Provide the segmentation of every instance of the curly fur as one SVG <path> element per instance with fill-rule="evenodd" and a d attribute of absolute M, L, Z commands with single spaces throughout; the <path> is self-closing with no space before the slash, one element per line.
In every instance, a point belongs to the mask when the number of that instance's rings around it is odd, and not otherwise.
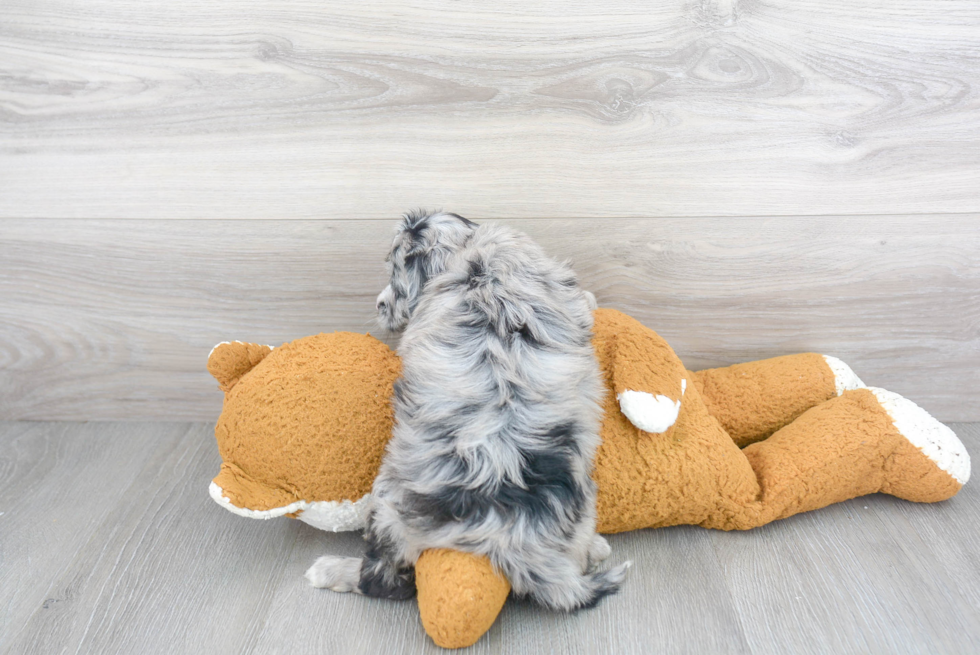
<path fill-rule="evenodd" d="M 593 297 L 579 288 L 572 269 L 551 259 L 527 236 L 499 225 L 477 225 L 452 213 L 408 213 L 397 230 L 387 262 L 391 283 L 378 297 L 379 322 L 391 330 L 404 330 L 399 348 L 404 370 L 395 387 L 395 430 L 373 489 L 374 504 L 365 536 L 369 544 L 365 559 L 321 557 L 307 574 L 313 585 L 389 598 L 408 598 L 414 594 L 413 564 L 425 548 L 450 548 L 487 556 L 508 579 L 514 591 L 555 609 L 570 610 L 591 607 L 620 586 L 629 563 L 604 572 L 589 572 L 593 563 L 609 554 L 608 544 L 595 533 L 595 486 L 589 474 L 599 439 L 603 387 L 591 343 Z"/>

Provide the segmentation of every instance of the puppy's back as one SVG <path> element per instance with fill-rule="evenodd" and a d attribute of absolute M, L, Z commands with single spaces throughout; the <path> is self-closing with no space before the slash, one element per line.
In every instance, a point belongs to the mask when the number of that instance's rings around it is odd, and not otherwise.
<path fill-rule="evenodd" d="M 399 347 L 403 360 L 403 376 L 396 386 L 396 436 L 394 457 L 407 468 L 424 466 L 425 460 L 437 461 L 436 474 L 423 485 L 433 492 L 478 485 L 501 489 L 501 485 L 533 483 L 536 476 L 528 464 L 545 464 L 546 453 L 559 454 L 577 485 L 589 486 L 588 472 L 598 441 L 599 403 L 602 391 L 600 376 L 591 345 L 592 314 L 587 299 L 570 268 L 547 257 L 536 243 L 517 231 L 487 223 L 479 227 L 442 274 L 430 281 Z"/>

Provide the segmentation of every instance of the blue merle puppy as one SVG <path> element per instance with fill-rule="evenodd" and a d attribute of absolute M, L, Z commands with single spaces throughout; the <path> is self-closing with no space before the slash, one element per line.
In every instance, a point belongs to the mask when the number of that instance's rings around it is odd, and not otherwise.
<path fill-rule="evenodd" d="M 408 213 L 398 228 L 387 263 L 391 282 L 376 301 L 382 326 L 403 333 L 398 350 L 404 370 L 394 389 L 395 429 L 373 489 L 373 504 L 366 528 L 367 551 L 365 558 L 320 557 L 306 574 L 314 586 L 402 600 L 415 595 L 413 564 L 425 549 L 446 548 L 484 555 L 506 576 L 516 594 L 525 595 L 550 608 L 568 610 L 594 607 L 603 596 L 617 592 L 630 563 L 597 573 L 591 567 L 610 554 L 608 543 L 596 533 L 596 487 L 589 474 L 599 439 L 603 386 L 591 343 L 593 297 L 579 287 L 572 269 L 551 259 L 529 237 L 500 225 L 477 225 L 453 213 Z"/>

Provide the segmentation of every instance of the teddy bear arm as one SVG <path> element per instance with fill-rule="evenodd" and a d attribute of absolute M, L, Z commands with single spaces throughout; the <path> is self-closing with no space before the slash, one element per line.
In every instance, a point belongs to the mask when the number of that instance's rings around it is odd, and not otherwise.
<path fill-rule="evenodd" d="M 845 390 L 864 386 L 848 367 L 838 360 L 815 353 L 803 353 L 738 364 L 728 367 L 702 370 L 692 374 L 693 382 L 697 387 L 710 414 L 714 416 L 740 448 L 764 439 L 790 423 L 808 409 L 837 396 Z"/>

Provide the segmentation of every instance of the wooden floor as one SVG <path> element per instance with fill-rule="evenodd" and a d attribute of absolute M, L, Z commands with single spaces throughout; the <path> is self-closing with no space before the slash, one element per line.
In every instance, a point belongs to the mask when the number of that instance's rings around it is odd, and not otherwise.
<path fill-rule="evenodd" d="M 218 507 L 207 495 L 207 484 L 220 465 L 209 423 L 54 423 L 0 422 L 0 652 L 21 655 L 32 653 L 439 653 L 421 629 L 415 602 L 396 603 L 313 590 L 301 573 L 320 553 L 357 554 L 363 546 L 358 534 L 327 534 L 286 518 L 266 522 L 240 518 Z M 723 533 L 689 526 L 612 535 L 613 562 L 631 559 L 636 563 L 621 594 L 603 601 L 597 609 L 573 615 L 556 614 L 524 602 L 510 601 L 489 633 L 469 651 L 475 653 L 980 653 L 980 488 L 974 480 L 949 502 L 922 506 L 879 495 L 851 501 L 743 533 Z M 980 450 L 980 423 L 952 425 L 975 456 Z"/>

